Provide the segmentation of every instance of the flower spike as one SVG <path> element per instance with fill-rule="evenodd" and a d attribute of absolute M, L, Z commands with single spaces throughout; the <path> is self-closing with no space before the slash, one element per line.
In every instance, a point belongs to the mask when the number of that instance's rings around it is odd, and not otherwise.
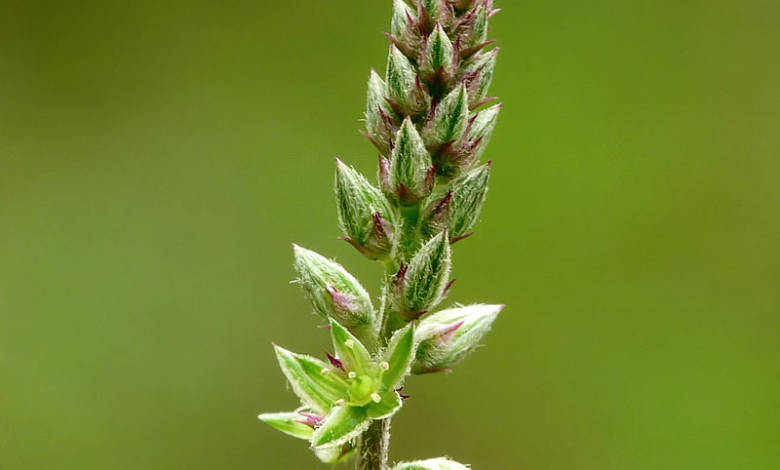
<path fill-rule="evenodd" d="M 326 319 L 333 350 L 322 360 L 274 346 L 281 370 L 302 406 L 293 412 L 261 414 L 258 418 L 281 432 L 308 441 L 317 459 L 329 465 L 356 458 L 358 470 L 463 470 L 469 468 L 446 457 L 388 465 L 389 420 L 409 397 L 403 390 L 410 376 L 449 371 L 478 347 L 493 324 L 503 305 L 458 306 L 441 310 L 440 305 L 451 290 L 452 245 L 474 233 L 485 203 L 491 169 L 490 162 L 480 164 L 494 131 L 501 106 L 490 93 L 499 50 L 488 36 L 490 18 L 498 11 L 491 0 L 392 0 L 387 61 L 383 74 L 371 69 L 368 77 L 363 134 L 379 154 L 375 183 L 352 167 L 336 159 L 334 189 L 341 237 L 367 258 L 384 264 L 385 274 L 378 303 L 352 274 L 337 262 L 312 251 L 294 246 L 296 280 L 310 301 L 314 312 Z"/>

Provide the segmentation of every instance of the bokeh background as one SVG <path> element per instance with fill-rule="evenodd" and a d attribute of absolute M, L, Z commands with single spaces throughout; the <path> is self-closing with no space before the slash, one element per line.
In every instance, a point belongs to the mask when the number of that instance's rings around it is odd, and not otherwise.
<path fill-rule="evenodd" d="M 291 241 L 337 258 L 375 290 L 380 271 L 339 240 L 331 186 L 334 155 L 372 175 L 376 153 L 358 134 L 369 67 L 384 68 L 389 0 L 70 1 L 1 0 L 0 5 L 0 466 L 3 470 L 196 469 L 321 469 L 302 442 L 285 437 L 255 420 L 257 412 L 293 409 L 295 402 L 274 362 L 271 340 L 297 351 L 324 353 L 329 343 L 292 280 Z M 479 469 L 563 470 L 728 469 L 774 470 L 780 467 L 780 247 L 780 4 L 777 0 L 535 1 L 504 1 L 492 29 L 502 48 L 493 90 L 506 104 L 488 156 L 496 162 L 489 200 L 476 236 L 456 246 L 454 301 L 508 303 L 486 346 L 450 374 L 412 379 L 406 388 L 413 397 L 395 421 L 392 452 L 395 460 L 450 455 Z"/>

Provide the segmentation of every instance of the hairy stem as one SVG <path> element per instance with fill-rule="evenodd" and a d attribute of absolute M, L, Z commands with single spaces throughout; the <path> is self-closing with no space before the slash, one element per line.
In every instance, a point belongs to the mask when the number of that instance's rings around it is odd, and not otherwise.
<path fill-rule="evenodd" d="M 361 437 L 358 444 L 356 470 L 386 470 L 389 456 L 391 417 L 386 419 L 373 421 L 369 428 Z M 392 287 L 392 273 L 399 262 L 394 259 L 386 265 L 381 297 L 380 318 L 381 327 L 378 336 L 377 346 L 372 351 L 377 353 L 386 346 L 393 332 L 388 326 L 390 321 L 391 309 L 389 302 L 389 294 Z"/>
<path fill-rule="evenodd" d="M 390 434 L 391 418 L 374 421 L 371 426 L 361 437 L 358 452 L 358 457 L 356 465 L 356 470 L 386 470 L 389 454 Z"/>

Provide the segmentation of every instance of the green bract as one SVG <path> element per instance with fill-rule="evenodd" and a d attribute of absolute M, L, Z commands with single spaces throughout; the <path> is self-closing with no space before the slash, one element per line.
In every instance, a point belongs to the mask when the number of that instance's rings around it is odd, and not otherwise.
<path fill-rule="evenodd" d="M 293 412 L 294 413 L 272 413 L 259 415 L 258 418 L 273 427 L 293 437 L 308 440 L 312 438 L 314 428 L 306 423 L 306 416 L 302 414 Z"/>
<path fill-rule="evenodd" d="M 275 345 L 278 362 L 283 372 L 294 392 L 299 398 L 304 406 L 316 413 L 323 414 L 330 410 L 334 402 L 342 398 L 348 384 L 339 374 L 327 374 L 329 366 L 321 360 L 305 355 L 293 353 Z"/>
<path fill-rule="evenodd" d="M 301 405 L 293 411 L 258 415 L 261 421 L 290 436 L 307 441 L 319 461 L 332 465 L 355 457 L 357 470 L 388 470 L 389 420 L 401 407 L 406 396 L 402 389 L 410 375 L 449 370 L 479 346 L 503 306 L 481 304 L 436 310 L 451 288 L 452 244 L 469 236 L 477 225 L 487 194 L 491 163 L 479 164 L 493 133 L 501 107 L 489 96 L 498 50 L 487 37 L 489 19 L 497 12 L 491 0 L 393 0 L 390 28 L 386 34 L 390 44 L 384 77 L 372 69 L 369 75 L 363 133 L 379 153 L 376 185 L 350 166 L 337 159 L 334 184 L 339 226 L 344 239 L 369 259 L 380 261 L 386 269 L 377 302 L 354 276 L 336 261 L 296 245 L 294 250 L 297 279 L 318 315 L 327 320 L 333 351 L 322 359 L 274 346 L 280 368 Z M 394 470 L 463 470 L 467 467 L 445 457 L 397 464 Z"/>

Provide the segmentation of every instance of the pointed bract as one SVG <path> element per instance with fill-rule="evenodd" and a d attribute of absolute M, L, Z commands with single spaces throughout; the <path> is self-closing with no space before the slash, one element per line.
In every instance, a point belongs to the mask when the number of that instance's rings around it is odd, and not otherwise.
<path fill-rule="evenodd" d="M 331 320 L 331 337 L 334 348 L 339 361 L 343 364 L 346 370 L 355 372 L 359 375 L 373 375 L 376 371 L 370 353 L 358 338 L 352 334 L 335 320 Z"/>
<path fill-rule="evenodd" d="M 383 385 L 388 388 L 393 389 L 401 384 L 408 373 L 411 362 L 413 357 L 415 344 L 414 335 L 414 325 L 409 325 L 395 332 L 390 341 L 384 356 L 384 363 L 388 366 L 382 376 Z"/>
<path fill-rule="evenodd" d="M 330 413 L 326 416 L 319 428 L 314 433 L 311 442 L 313 447 L 317 448 L 324 447 L 332 447 L 341 445 L 358 436 L 367 429 L 371 421 L 364 408 L 347 406 L 339 406 L 332 409 Z"/>
<path fill-rule="evenodd" d="M 261 414 L 257 417 L 262 421 L 274 428 L 290 436 L 306 440 L 310 440 L 314 432 L 314 428 L 301 421 L 305 419 L 300 413 L 293 412 L 291 413 L 271 413 Z"/>
<path fill-rule="evenodd" d="M 309 406 L 316 412 L 320 414 L 326 413 L 336 401 L 346 396 L 348 390 L 348 386 L 345 380 L 335 373 L 329 373 L 330 367 L 324 362 L 309 356 L 293 353 L 275 345 L 277 358 L 281 369 L 293 390 L 305 406 Z"/>

